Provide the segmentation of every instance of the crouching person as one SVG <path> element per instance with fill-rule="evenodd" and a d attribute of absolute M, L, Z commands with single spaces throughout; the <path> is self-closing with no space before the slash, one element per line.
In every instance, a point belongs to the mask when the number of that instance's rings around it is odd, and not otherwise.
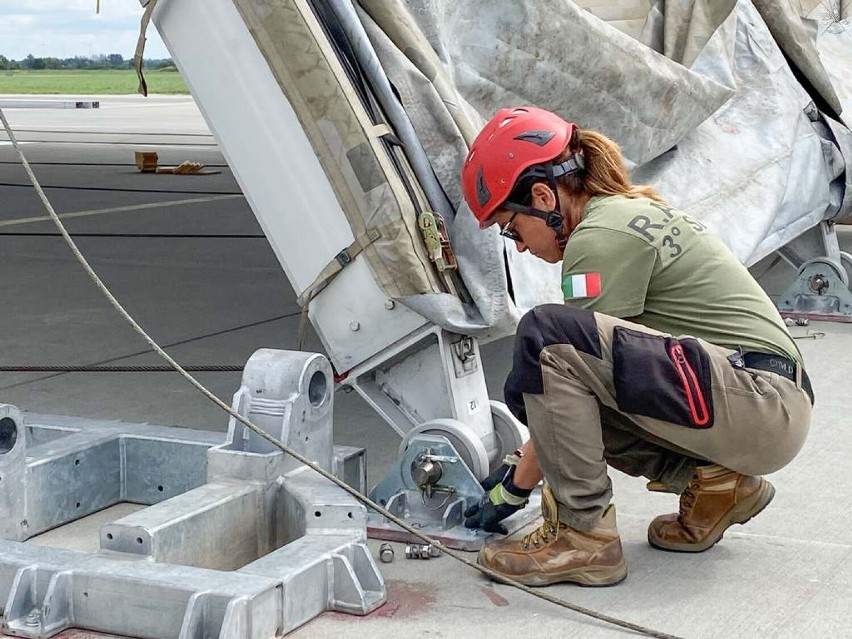
<path fill-rule="evenodd" d="M 772 302 L 734 255 L 700 222 L 668 206 L 652 188 L 631 185 L 618 146 L 600 133 L 584 131 L 547 111 L 530 107 L 500 110 L 477 137 L 464 164 L 462 180 L 466 200 L 483 228 L 498 224 L 501 235 L 514 240 L 517 248 L 553 264 L 562 260 L 562 287 L 566 305 L 543 305 L 527 313 L 518 326 L 512 370 L 505 385 L 505 399 L 511 411 L 530 428 L 531 440 L 482 485 L 488 490 L 481 502 L 468 510 L 466 525 L 505 533 L 500 521 L 520 509 L 543 475 L 542 526 L 524 538 L 489 541 L 481 551 L 479 562 L 529 586 L 569 581 L 585 585 L 612 585 L 627 577 L 606 465 L 648 480 L 648 490 L 680 494 L 680 512 L 656 517 L 648 527 L 648 541 L 655 548 L 681 552 L 702 552 L 717 543 L 732 524 L 743 524 L 763 510 L 774 497 L 774 486 L 760 476 L 783 468 L 800 450 L 807 435 L 814 396 L 800 354 Z"/>

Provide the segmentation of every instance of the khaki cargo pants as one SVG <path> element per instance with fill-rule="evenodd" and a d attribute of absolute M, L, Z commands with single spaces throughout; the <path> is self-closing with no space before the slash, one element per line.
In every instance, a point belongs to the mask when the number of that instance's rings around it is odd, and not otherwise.
<path fill-rule="evenodd" d="M 591 529 L 600 518 L 612 495 L 607 464 L 629 474 L 663 482 L 673 492 L 681 494 L 694 474 L 695 464 L 707 460 L 744 474 L 760 475 L 776 471 L 791 461 L 803 445 L 809 428 L 811 400 L 802 387 L 800 366 L 791 380 L 774 372 L 745 368 L 736 360 L 739 352 L 690 337 L 673 337 L 624 320 L 563 305 L 543 305 L 527 313 L 518 326 L 512 370 L 506 382 L 505 397 L 511 411 L 528 425 L 541 468 L 559 503 L 559 520 L 577 529 Z"/>

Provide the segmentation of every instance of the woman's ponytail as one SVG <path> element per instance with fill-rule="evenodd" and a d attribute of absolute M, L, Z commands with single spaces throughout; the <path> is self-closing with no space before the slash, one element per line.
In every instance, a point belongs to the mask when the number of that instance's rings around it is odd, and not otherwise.
<path fill-rule="evenodd" d="M 586 169 L 578 174 L 574 174 L 563 177 L 559 181 L 572 193 L 586 193 L 591 196 L 602 195 L 621 195 L 629 198 L 646 197 L 663 203 L 665 201 L 653 187 L 645 185 L 633 185 L 625 168 L 621 151 L 617 143 L 599 132 L 588 130 L 580 130 L 578 139 L 579 147 L 582 151 Z M 568 151 L 565 155 L 566 159 L 572 152 Z"/>

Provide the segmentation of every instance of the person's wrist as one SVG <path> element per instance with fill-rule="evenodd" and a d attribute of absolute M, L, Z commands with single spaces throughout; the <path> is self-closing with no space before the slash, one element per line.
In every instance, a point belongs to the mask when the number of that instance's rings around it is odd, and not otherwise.
<path fill-rule="evenodd" d="M 528 489 L 522 488 L 516 485 L 514 481 L 515 467 L 513 466 L 504 478 L 500 485 L 503 501 L 512 505 L 520 505 L 526 503 L 529 497 L 532 492 L 532 488 Z"/>
<path fill-rule="evenodd" d="M 523 457 L 523 450 L 518 449 L 509 454 L 508 454 L 503 458 L 502 463 L 504 465 L 510 466 L 510 467 L 518 465 Z"/>
<path fill-rule="evenodd" d="M 501 497 L 503 502 L 512 506 L 521 506 L 527 503 L 531 491 L 527 491 L 521 490 L 517 493 L 513 492 L 506 486 L 501 484 L 496 488 L 499 488 L 501 492 Z"/>

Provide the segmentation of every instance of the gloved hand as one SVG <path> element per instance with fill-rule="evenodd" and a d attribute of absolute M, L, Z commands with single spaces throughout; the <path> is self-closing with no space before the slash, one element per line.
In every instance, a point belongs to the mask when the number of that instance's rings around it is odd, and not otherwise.
<path fill-rule="evenodd" d="M 482 488 L 487 492 L 503 481 L 510 471 L 514 472 L 514 468 L 519 462 L 521 458 L 521 451 L 516 451 L 512 454 L 506 455 L 501 466 L 499 467 L 487 477 L 481 481 Z"/>
<path fill-rule="evenodd" d="M 480 501 L 469 508 L 463 513 L 465 520 L 465 528 L 480 528 L 486 532 L 496 532 L 506 535 L 508 530 L 499 522 L 525 507 L 532 490 L 518 488 L 513 481 L 515 468 L 519 460 L 518 456 L 507 456 L 502 466 L 480 483 L 487 492 Z"/>

